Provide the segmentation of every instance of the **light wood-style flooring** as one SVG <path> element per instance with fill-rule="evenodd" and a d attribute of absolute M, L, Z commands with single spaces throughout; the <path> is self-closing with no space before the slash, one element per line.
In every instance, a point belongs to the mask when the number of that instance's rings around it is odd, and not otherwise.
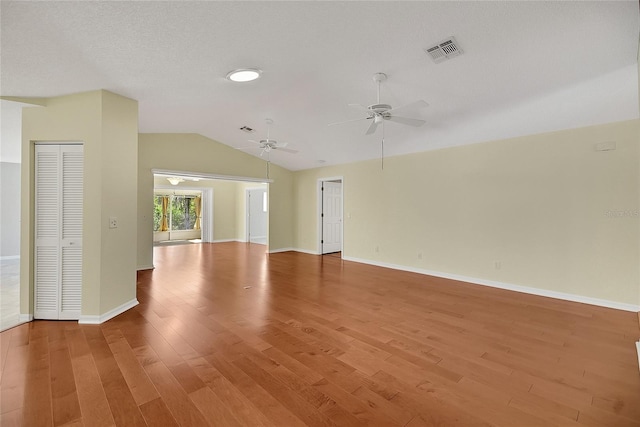
<path fill-rule="evenodd" d="M 534 296 L 343 261 L 337 257 L 293 253 L 265 254 L 263 245 L 224 243 L 158 247 L 154 248 L 156 270 L 138 273 L 139 306 L 101 325 L 80 325 L 76 322 L 35 321 L 0 333 L 1 397 L 1 426 L 287 426 L 598 426 L 640 426 L 640 380 L 634 343 L 640 335 L 637 314 Z"/>

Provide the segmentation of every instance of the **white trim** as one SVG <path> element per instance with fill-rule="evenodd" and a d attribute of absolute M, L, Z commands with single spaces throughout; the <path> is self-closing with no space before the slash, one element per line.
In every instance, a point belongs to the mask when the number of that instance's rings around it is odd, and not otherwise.
<path fill-rule="evenodd" d="M 214 233 L 215 229 L 214 220 L 214 188 L 202 188 L 201 209 L 200 215 L 201 219 L 201 239 L 203 243 L 209 243 L 214 241 Z"/>
<path fill-rule="evenodd" d="M 621 310 L 625 311 L 636 312 L 640 311 L 640 305 L 636 305 L 601 299 L 578 295 L 542 289 L 523 286 L 466 276 L 416 268 L 394 264 L 343 256 L 344 260 L 367 264 L 382 267 L 405 271 L 475 284 L 540 296 L 599 306 Z"/>
<path fill-rule="evenodd" d="M 84 324 L 101 324 L 134 307 L 140 303 L 135 298 L 119 306 L 100 315 L 81 315 L 77 323 Z"/>
<path fill-rule="evenodd" d="M 20 259 L 20 255 L 15 255 L 11 256 L 4 256 L 0 257 L 0 261 L 5 261 L 11 260 Z"/>
<path fill-rule="evenodd" d="M 19 316 L 19 321 L 22 325 L 22 323 L 30 322 L 34 320 L 34 315 L 31 313 L 23 314 L 22 312 Z"/>
<path fill-rule="evenodd" d="M 235 176 L 204 173 L 197 172 L 181 171 L 158 169 L 153 168 L 151 171 L 155 175 L 164 175 L 180 177 L 190 177 L 208 179 L 224 180 L 237 181 L 250 182 L 267 183 L 271 183 L 274 181 L 272 179 L 249 177 Z"/>
<path fill-rule="evenodd" d="M 137 271 L 150 270 L 155 269 L 155 266 L 151 264 L 152 265 L 140 266 L 137 267 Z"/>
<path fill-rule="evenodd" d="M 274 254 L 272 253 L 291 252 L 289 251 L 304 253 L 312 255 L 321 255 L 318 253 L 320 252 L 303 249 L 290 247 L 285 247 L 287 248 L 270 249 L 267 253 Z"/>
<path fill-rule="evenodd" d="M 211 243 L 220 243 L 235 242 L 246 243 L 246 241 L 238 239 L 217 239 L 219 240 L 215 240 Z"/>

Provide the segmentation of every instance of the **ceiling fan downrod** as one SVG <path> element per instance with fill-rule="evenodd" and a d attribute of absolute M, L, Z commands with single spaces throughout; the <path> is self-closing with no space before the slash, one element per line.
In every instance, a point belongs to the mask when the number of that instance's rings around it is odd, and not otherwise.
<path fill-rule="evenodd" d="M 380 83 L 386 80 L 388 76 L 384 73 L 376 73 L 372 76 L 374 81 L 377 85 L 377 100 L 376 104 L 380 104 Z"/>

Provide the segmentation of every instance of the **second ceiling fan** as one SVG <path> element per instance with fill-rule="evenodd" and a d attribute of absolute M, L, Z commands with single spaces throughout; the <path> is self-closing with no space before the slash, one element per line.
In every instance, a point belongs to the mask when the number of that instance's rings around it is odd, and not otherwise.
<path fill-rule="evenodd" d="M 423 100 L 416 101 L 402 106 L 394 108 L 388 104 L 380 103 L 380 84 L 387 79 L 387 75 L 383 73 L 377 73 L 373 75 L 373 79 L 377 86 L 377 99 L 376 103 L 368 106 L 357 104 L 349 104 L 349 106 L 355 107 L 366 113 L 366 116 L 356 119 L 332 123 L 329 126 L 339 124 L 364 120 L 372 120 L 366 132 L 367 135 L 375 133 L 379 124 L 384 124 L 384 121 L 390 121 L 398 123 L 417 127 L 422 125 L 426 122 L 423 120 L 404 116 L 404 114 L 409 114 L 417 112 L 420 109 L 428 106 L 428 103 Z"/>

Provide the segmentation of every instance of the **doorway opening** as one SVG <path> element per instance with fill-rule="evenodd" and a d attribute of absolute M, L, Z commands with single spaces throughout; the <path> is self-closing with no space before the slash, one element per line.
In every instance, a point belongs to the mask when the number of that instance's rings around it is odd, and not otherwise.
<path fill-rule="evenodd" d="M 268 181 L 248 178 L 154 169 L 154 239 L 153 246 L 172 246 L 178 244 L 238 242 L 258 243 L 268 246 L 268 208 Z M 249 205 L 247 201 L 247 190 L 259 190 L 263 193 L 255 198 L 263 215 L 259 225 L 263 231 L 258 230 L 254 224 L 253 231 L 249 236 Z M 164 196 L 167 207 L 163 218 L 162 200 Z M 178 229 L 172 230 L 172 225 L 177 219 Z M 169 230 L 161 230 L 163 220 L 167 221 L 165 227 Z M 172 207 L 172 200 L 175 200 L 176 206 Z"/>
<path fill-rule="evenodd" d="M 20 281 L 20 260 L 21 244 L 20 240 L 21 208 L 21 169 L 22 109 L 26 104 L 5 100 L 0 100 L 1 129 L 0 148 L 0 264 L 0 331 L 16 326 L 21 323 L 31 320 L 31 315 L 21 314 L 20 303 L 21 296 Z"/>
<path fill-rule="evenodd" d="M 319 210 L 318 214 L 319 222 L 319 253 L 323 255 L 328 254 L 341 255 L 343 251 L 343 181 L 342 177 L 335 177 L 331 178 L 323 178 L 318 180 L 318 204 Z"/>

